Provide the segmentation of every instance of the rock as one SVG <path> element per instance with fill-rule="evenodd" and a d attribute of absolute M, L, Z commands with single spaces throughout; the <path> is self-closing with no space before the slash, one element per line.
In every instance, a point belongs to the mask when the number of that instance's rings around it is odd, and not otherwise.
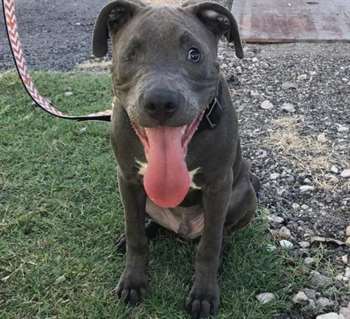
<path fill-rule="evenodd" d="M 292 206 L 293 209 L 296 210 L 300 208 L 300 205 L 297 203 L 293 203 Z"/>
<path fill-rule="evenodd" d="M 335 279 L 338 281 L 343 281 L 344 278 L 342 274 L 337 274 L 339 275 L 336 275 Z"/>
<path fill-rule="evenodd" d="M 315 263 L 315 259 L 310 257 L 308 257 L 304 259 L 305 266 L 306 265 L 308 265 L 309 266 Z"/>
<path fill-rule="evenodd" d="M 310 185 L 302 185 L 301 187 L 300 185 L 300 189 L 299 187 L 301 193 L 303 193 L 310 192 L 314 190 L 314 187 Z"/>
<path fill-rule="evenodd" d="M 276 224 L 281 224 L 285 221 L 284 220 L 283 218 L 273 214 L 272 214 L 268 216 L 268 220 L 273 223 Z"/>
<path fill-rule="evenodd" d="M 346 236 L 349 237 L 350 237 L 350 225 L 346 227 Z"/>
<path fill-rule="evenodd" d="M 337 124 L 337 130 L 340 134 L 341 133 L 349 131 L 349 127 L 345 126 L 346 125 Z"/>
<path fill-rule="evenodd" d="M 267 244 L 266 249 L 268 252 L 272 252 L 276 250 L 277 248 L 275 245 L 271 244 Z"/>
<path fill-rule="evenodd" d="M 313 289 L 305 288 L 304 291 L 308 298 L 315 300 L 318 293 Z"/>
<path fill-rule="evenodd" d="M 63 275 L 59 277 L 55 280 L 55 284 L 57 285 L 65 281 L 66 279 L 65 275 Z"/>
<path fill-rule="evenodd" d="M 320 297 L 316 302 L 317 306 L 321 308 L 322 309 L 324 309 L 330 307 L 334 305 L 334 302 L 329 299 L 324 297 Z"/>
<path fill-rule="evenodd" d="M 316 271 L 311 271 L 311 276 L 310 283 L 312 287 L 317 288 L 326 288 L 332 285 L 332 279 L 328 277 L 323 275 Z"/>
<path fill-rule="evenodd" d="M 316 310 L 317 312 L 316 304 L 314 300 L 309 300 L 309 304 L 303 307 L 302 311 L 311 315 L 315 315 L 317 314 Z"/>
<path fill-rule="evenodd" d="M 241 66 L 237 66 L 236 69 L 237 74 L 242 74 L 243 70 L 242 72 L 242 67 Z"/>
<path fill-rule="evenodd" d="M 305 81 L 307 79 L 307 75 L 306 74 L 302 74 L 297 77 L 298 81 Z"/>
<path fill-rule="evenodd" d="M 323 314 L 316 317 L 316 319 L 340 319 L 337 313 L 332 312 L 332 313 Z"/>
<path fill-rule="evenodd" d="M 292 82 L 286 82 L 282 83 L 282 89 L 288 90 L 289 89 L 297 89 L 297 84 Z"/>
<path fill-rule="evenodd" d="M 295 177 L 290 175 L 286 177 L 286 181 L 291 184 L 295 182 Z"/>
<path fill-rule="evenodd" d="M 279 242 L 281 247 L 285 249 L 292 249 L 294 247 L 293 243 L 287 240 L 280 240 Z"/>
<path fill-rule="evenodd" d="M 345 272 L 344 278 L 345 277 L 349 279 L 350 279 L 350 267 L 346 267 Z"/>
<path fill-rule="evenodd" d="M 345 319 L 350 319 L 350 302 L 347 307 L 341 307 L 340 310 L 340 316 L 341 314 L 344 318 Z"/>
<path fill-rule="evenodd" d="M 342 171 L 340 175 L 341 177 L 346 178 L 350 178 L 350 169 L 346 169 Z"/>
<path fill-rule="evenodd" d="M 291 236 L 291 232 L 287 227 L 283 226 L 278 232 L 279 237 L 283 239 L 289 239 Z"/>
<path fill-rule="evenodd" d="M 270 178 L 271 180 L 275 180 L 280 177 L 280 174 L 278 173 L 272 173 L 271 175 L 270 173 Z"/>
<path fill-rule="evenodd" d="M 311 184 L 311 180 L 309 178 L 305 178 L 304 181 L 306 184 Z"/>
<path fill-rule="evenodd" d="M 282 107 L 280 108 L 284 111 L 290 113 L 294 113 L 296 110 L 294 105 L 290 103 L 283 103 Z"/>
<path fill-rule="evenodd" d="M 250 92 L 250 96 L 254 98 L 254 97 L 258 97 L 260 95 L 258 91 L 253 90 L 251 91 Z"/>
<path fill-rule="evenodd" d="M 64 95 L 68 97 L 73 95 L 73 92 L 69 91 L 65 92 Z"/>
<path fill-rule="evenodd" d="M 339 172 L 338 168 L 334 165 L 332 165 L 330 169 L 331 172 L 335 174 L 338 174 Z"/>
<path fill-rule="evenodd" d="M 349 261 L 348 256 L 349 255 L 343 255 L 341 258 L 342 262 L 346 265 L 347 265 Z"/>
<path fill-rule="evenodd" d="M 322 143 L 326 143 L 328 140 L 325 135 L 326 134 L 322 133 L 318 135 L 317 138 L 318 142 Z"/>
<path fill-rule="evenodd" d="M 309 248 L 310 246 L 310 242 L 304 241 L 300 242 L 299 241 L 299 245 L 300 247 L 306 249 L 304 248 Z"/>
<path fill-rule="evenodd" d="M 266 304 L 274 300 L 275 300 L 275 295 L 272 293 L 267 292 L 259 294 L 256 297 L 257 300 L 262 304 Z"/>
<path fill-rule="evenodd" d="M 313 243 L 328 243 L 337 244 L 335 245 L 343 246 L 345 243 L 339 240 L 333 238 L 329 238 L 318 236 L 312 236 L 310 240 L 312 244 Z"/>
<path fill-rule="evenodd" d="M 309 299 L 306 294 L 302 291 L 299 291 L 293 298 L 293 303 L 303 305 L 307 305 L 309 303 Z"/>
<path fill-rule="evenodd" d="M 260 106 L 262 109 L 266 110 L 270 110 L 275 106 L 268 100 L 266 100 L 262 102 Z"/>
<path fill-rule="evenodd" d="M 350 247 L 350 237 L 348 237 L 345 243 L 346 246 Z"/>

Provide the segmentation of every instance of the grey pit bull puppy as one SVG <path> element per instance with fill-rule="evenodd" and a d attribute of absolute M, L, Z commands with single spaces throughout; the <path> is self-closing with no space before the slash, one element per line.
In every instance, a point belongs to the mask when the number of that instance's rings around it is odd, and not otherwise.
<path fill-rule="evenodd" d="M 217 59 L 218 40 L 225 37 L 228 42 L 234 42 L 237 57 L 242 58 L 243 54 L 237 24 L 230 11 L 214 2 L 202 1 L 190 1 L 180 7 L 154 6 L 147 5 L 137 0 L 118 0 L 110 3 L 103 8 L 97 19 L 93 41 L 93 51 L 96 57 L 103 57 L 108 51 L 108 36 L 112 41 L 112 71 L 114 96 L 112 122 L 112 144 L 118 164 L 118 181 L 125 212 L 126 266 L 116 289 L 117 295 L 128 304 L 135 305 L 145 296 L 147 289 L 148 241 L 145 223 L 146 214 L 151 216 L 153 220 L 187 238 L 201 237 L 196 257 L 193 286 L 186 300 L 186 307 L 193 318 L 204 318 L 218 313 L 219 303 L 218 271 L 224 231 L 237 229 L 248 224 L 256 210 L 256 197 L 253 183 L 257 184 L 256 177 L 249 172 L 249 166 L 241 154 L 237 117 L 232 104 L 226 81 L 221 73 Z"/>

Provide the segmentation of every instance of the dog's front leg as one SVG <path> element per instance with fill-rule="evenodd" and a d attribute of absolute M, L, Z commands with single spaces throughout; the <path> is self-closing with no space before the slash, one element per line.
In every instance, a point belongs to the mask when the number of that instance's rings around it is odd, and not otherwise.
<path fill-rule="evenodd" d="M 193 318 L 206 318 L 212 315 L 216 315 L 218 311 L 220 295 L 218 283 L 218 272 L 223 235 L 223 230 L 226 214 L 230 200 L 232 185 L 232 171 L 230 173 L 214 184 L 207 187 L 203 190 L 204 228 L 197 252 L 195 264 L 195 273 L 193 286 L 186 301 L 186 308 Z"/>
<path fill-rule="evenodd" d="M 126 181 L 120 174 L 118 177 L 120 190 L 124 207 L 125 213 L 126 255 L 126 266 L 116 289 L 117 294 L 126 304 L 134 305 L 143 299 L 147 288 L 147 278 L 148 248 L 148 243 L 145 232 L 145 204 L 146 196 L 142 186 L 141 185 Z"/>

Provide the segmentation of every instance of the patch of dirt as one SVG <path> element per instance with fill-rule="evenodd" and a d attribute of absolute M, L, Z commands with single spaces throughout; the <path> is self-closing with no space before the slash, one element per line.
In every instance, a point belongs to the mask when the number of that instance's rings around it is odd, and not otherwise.
<path fill-rule="evenodd" d="M 332 146 L 332 142 L 326 137 L 324 133 L 307 135 L 303 135 L 299 133 L 305 118 L 297 115 L 295 116 L 286 116 L 277 118 L 272 120 L 270 133 L 265 140 L 266 146 L 274 150 L 277 154 L 290 162 L 290 164 L 312 177 L 311 184 L 324 191 L 335 191 L 344 188 L 344 192 L 349 188 L 350 180 L 345 180 L 339 179 L 333 171 L 339 171 L 338 166 L 343 167 L 348 167 L 349 163 L 344 156 L 338 156 L 333 151 Z"/>

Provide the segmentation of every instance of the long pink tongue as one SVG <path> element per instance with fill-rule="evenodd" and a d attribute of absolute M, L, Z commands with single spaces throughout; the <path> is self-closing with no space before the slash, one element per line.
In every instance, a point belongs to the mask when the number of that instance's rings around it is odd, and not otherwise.
<path fill-rule="evenodd" d="M 150 128 L 146 129 L 149 146 L 145 150 L 148 163 L 144 178 L 144 184 L 145 190 L 149 198 L 156 204 L 161 207 L 168 208 L 176 207 L 182 202 L 189 190 L 191 181 L 190 176 L 185 161 L 185 154 L 182 146 L 181 141 L 183 135 L 182 128 L 176 127 L 159 127 L 157 128 Z"/>

